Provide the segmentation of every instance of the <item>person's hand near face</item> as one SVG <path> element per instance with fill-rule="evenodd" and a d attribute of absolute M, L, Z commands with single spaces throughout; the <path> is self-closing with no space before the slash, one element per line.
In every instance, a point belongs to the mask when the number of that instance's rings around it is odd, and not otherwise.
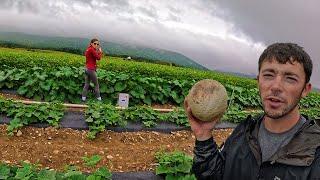
<path fill-rule="evenodd" d="M 97 41 L 96 41 L 92 43 L 92 45 L 97 51 L 102 52 L 102 50 L 100 46 L 100 43 Z"/>
<path fill-rule="evenodd" d="M 102 48 L 99 46 L 98 45 L 97 50 L 100 52 L 102 52 Z"/>

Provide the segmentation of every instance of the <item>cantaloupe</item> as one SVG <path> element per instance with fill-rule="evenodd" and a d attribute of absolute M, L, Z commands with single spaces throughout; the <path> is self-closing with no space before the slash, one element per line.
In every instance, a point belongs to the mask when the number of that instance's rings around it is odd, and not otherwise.
<path fill-rule="evenodd" d="M 200 81 L 193 85 L 189 92 L 189 93 L 186 98 L 188 103 L 188 105 L 191 109 L 193 116 L 194 116 L 198 119 L 204 121 L 210 121 L 221 118 L 225 112 L 227 108 L 227 102 L 228 98 L 227 93 L 225 88 L 222 84 L 217 81 L 210 79 L 205 79 Z"/>

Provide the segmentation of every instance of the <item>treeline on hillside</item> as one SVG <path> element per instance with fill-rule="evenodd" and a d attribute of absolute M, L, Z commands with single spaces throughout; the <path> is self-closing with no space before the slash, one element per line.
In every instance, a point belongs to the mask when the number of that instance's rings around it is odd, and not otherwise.
<path fill-rule="evenodd" d="M 64 52 L 75 54 L 82 55 L 84 54 L 84 50 L 77 48 L 64 47 L 60 48 L 47 47 L 43 48 L 36 47 L 18 44 L 17 43 L 2 41 L 0 41 L 0 47 L 13 48 L 23 48 L 28 50 L 31 51 L 34 49 L 49 50 Z M 111 54 L 105 53 L 109 56 L 116 57 L 124 58 L 122 59 L 130 61 L 144 62 L 158 64 L 172 66 L 179 67 L 183 67 L 174 63 L 168 62 L 167 62 L 160 60 L 152 60 L 141 57 L 130 56 L 126 55 Z M 131 58 L 126 58 L 129 57 Z"/>
<path fill-rule="evenodd" d="M 131 61 L 142 62 L 153 63 L 157 64 L 166 65 L 178 67 L 183 67 L 174 63 L 167 62 L 159 60 L 152 60 L 141 57 L 129 56 L 125 55 L 109 54 L 107 55 L 114 57 L 118 57 L 123 58 L 123 60 Z M 129 57 L 131 58 L 128 58 Z"/>
<path fill-rule="evenodd" d="M 48 50 L 58 51 L 70 53 L 75 54 L 83 55 L 83 50 L 75 48 L 71 48 L 67 47 L 63 48 L 58 48 L 48 47 L 42 48 L 29 46 L 27 45 L 23 45 L 11 42 L 0 41 L 0 45 L 1 47 L 12 48 L 23 48 L 29 50 L 35 49 Z"/>

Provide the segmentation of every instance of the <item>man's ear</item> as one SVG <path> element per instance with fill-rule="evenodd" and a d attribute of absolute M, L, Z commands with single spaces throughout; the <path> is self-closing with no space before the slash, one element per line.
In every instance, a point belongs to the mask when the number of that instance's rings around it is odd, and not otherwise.
<path fill-rule="evenodd" d="M 312 89 L 312 87 L 311 83 L 306 83 L 302 93 L 302 98 L 306 97 Z"/>

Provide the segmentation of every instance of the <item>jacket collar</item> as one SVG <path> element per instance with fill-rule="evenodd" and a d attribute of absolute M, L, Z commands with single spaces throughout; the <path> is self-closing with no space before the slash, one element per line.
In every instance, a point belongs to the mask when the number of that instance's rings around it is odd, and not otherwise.
<path fill-rule="evenodd" d="M 312 120 L 308 119 L 308 117 L 305 117 L 307 120 L 305 124 L 301 127 L 288 144 L 277 151 L 274 156 L 271 157 L 271 164 L 276 162 L 289 165 L 300 166 L 310 166 L 314 159 L 315 159 L 317 148 L 320 147 L 320 129 L 318 125 Z M 257 118 L 251 119 L 248 123 L 246 131 L 246 136 L 250 147 L 260 167 L 261 164 L 261 151 L 260 147 L 258 143 L 258 134 L 259 128 L 263 118 L 263 114 Z"/>

